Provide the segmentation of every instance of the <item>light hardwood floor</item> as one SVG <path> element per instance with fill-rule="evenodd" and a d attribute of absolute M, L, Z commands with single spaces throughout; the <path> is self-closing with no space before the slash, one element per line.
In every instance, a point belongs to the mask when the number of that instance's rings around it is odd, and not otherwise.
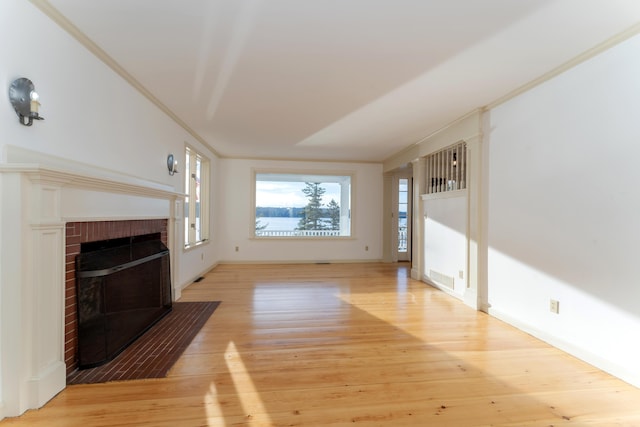
<path fill-rule="evenodd" d="M 165 379 L 70 386 L 41 409 L 1 422 L 3 426 L 239 426 L 502 426 L 640 426 L 640 390 L 629 385 L 487 315 L 468 308 L 459 301 L 420 282 L 410 279 L 407 264 L 333 264 L 327 265 L 222 265 L 183 291 L 183 301 L 221 300 L 219 307 Z"/>

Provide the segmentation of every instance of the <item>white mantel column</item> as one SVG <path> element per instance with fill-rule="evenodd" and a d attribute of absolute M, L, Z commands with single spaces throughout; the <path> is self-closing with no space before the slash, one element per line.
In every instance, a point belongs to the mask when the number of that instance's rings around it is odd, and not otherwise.
<path fill-rule="evenodd" d="M 29 409 L 39 408 L 66 386 L 66 374 L 64 355 L 64 225 L 60 217 L 60 203 L 61 183 L 42 179 L 36 175 L 3 171 L 0 186 L 2 202 L 0 261 L 0 280 L 1 285 L 0 308 L 2 360 L 1 365 L 3 416 L 17 416 Z"/>

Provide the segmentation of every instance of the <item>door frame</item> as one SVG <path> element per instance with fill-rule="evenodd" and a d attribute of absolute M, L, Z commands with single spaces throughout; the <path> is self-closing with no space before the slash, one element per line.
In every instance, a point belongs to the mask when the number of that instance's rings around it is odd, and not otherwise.
<path fill-rule="evenodd" d="M 392 222 L 392 238 L 391 240 L 392 244 L 393 260 L 397 262 L 411 262 L 412 258 L 412 219 L 413 199 L 412 195 L 413 189 L 413 178 L 411 173 L 401 173 L 393 176 L 392 185 L 392 214 L 391 218 Z M 407 179 L 407 205 L 406 220 L 407 250 L 403 252 L 399 252 L 399 184 L 401 179 Z"/>

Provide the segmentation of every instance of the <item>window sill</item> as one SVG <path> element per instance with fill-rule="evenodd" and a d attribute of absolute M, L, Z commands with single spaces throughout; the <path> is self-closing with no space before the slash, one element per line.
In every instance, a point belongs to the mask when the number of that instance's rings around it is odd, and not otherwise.
<path fill-rule="evenodd" d="M 189 245 L 187 245 L 183 246 L 183 252 L 188 252 L 209 244 L 210 240 L 209 239 L 205 239 L 205 240 Z"/>

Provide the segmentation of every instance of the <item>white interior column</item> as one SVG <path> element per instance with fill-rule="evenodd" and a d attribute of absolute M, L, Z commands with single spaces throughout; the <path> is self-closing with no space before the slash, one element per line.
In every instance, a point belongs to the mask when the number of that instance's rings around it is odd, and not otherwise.
<path fill-rule="evenodd" d="M 479 136 L 474 138 L 467 140 L 467 159 L 466 163 L 467 167 L 466 178 L 467 182 L 468 212 L 468 236 L 467 269 L 468 273 L 467 282 L 467 287 L 464 297 L 464 302 L 475 309 L 481 309 L 481 303 L 479 297 L 479 290 L 482 276 L 481 272 L 484 267 L 481 261 L 481 254 L 484 243 L 482 233 L 481 197 L 482 179 L 482 150 L 481 137 Z"/>
<path fill-rule="evenodd" d="M 413 180 L 412 195 L 412 234 L 411 273 L 411 277 L 416 280 L 421 280 L 424 274 L 423 255 L 424 241 L 423 218 L 423 207 L 422 194 L 426 194 L 426 162 L 424 158 L 420 158 L 412 161 Z"/>
<path fill-rule="evenodd" d="M 382 235 L 383 241 L 383 262 L 393 262 L 392 256 L 394 251 L 392 246 L 394 241 L 392 233 L 392 224 L 394 220 L 393 214 L 394 208 L 392 200 L 393 184 L 393 175 L 389 173 L 385 173 L 383 176 L 383 225 L 382 223 L 383 231 Z"/>

